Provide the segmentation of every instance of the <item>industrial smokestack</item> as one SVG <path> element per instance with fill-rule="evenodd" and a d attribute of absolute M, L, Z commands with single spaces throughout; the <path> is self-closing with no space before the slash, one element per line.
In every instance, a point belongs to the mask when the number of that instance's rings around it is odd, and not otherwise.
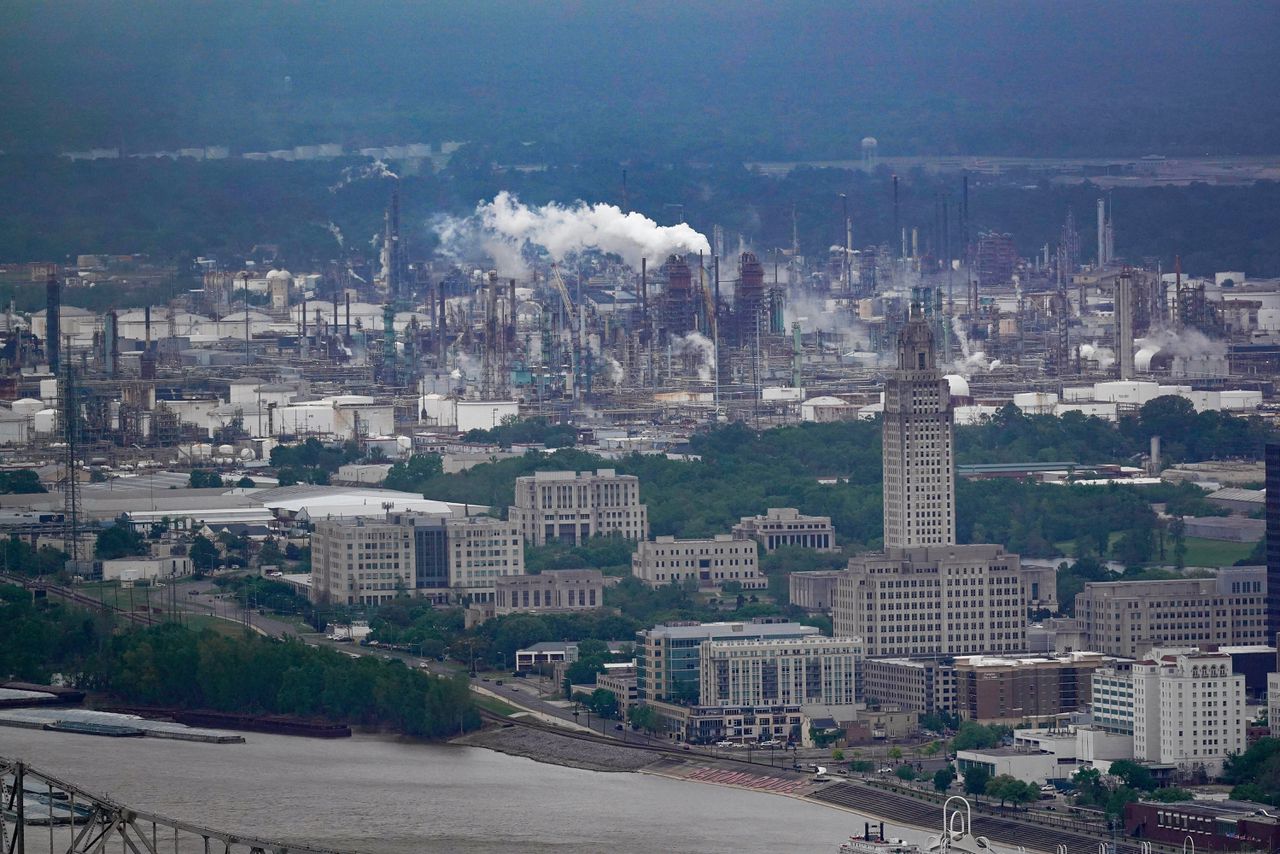
<path fill-rule="evenodd" d="M 895 173 L 892 177 L 893 195 L 893 228 L 894 242 L 897 243 L 902 239 L 901 236 L 899 220 L 899 178 Z M 895 246 L 895 252 L 900 247 Z"/>
<path fill-rule="evenodd" d="M 1161 440 L 1159 435 L 1152 435 L 1150 442 L 1150 475 L 1153 477 L 1158 477 L 1161 470 Z"/>
<path fill-rule="evenodd" d="M 349 292 L 345 294 L 345 330 L 344 337 L 349 341 L 351 337 L 351 297 Z"/>
<path fill-rule="evenodd" d="M 55 269 L 50 269 L 46 284 L 46 331 L 45 350 L 50 369 L 53 374 L 57 375 L 59 371 L 61 350 L 60 323 L 60 312 L 61 304 L 60 283 Z"/>
<path fill-rule="evenodd" d="M 1097 256 L 1099 269 L 1105 267 L 1109 260 L 1107 256 L 1106 243 L 1106 214 L 1105 201 L 1100 198 L 1097 201 L 1097 221 L 1096 225 L 1097 235 Z"/>
<path fill-rule="evenodd" d="M 1125 269 L 1117 280 L 1115 292 L 1115 314 L 1117 329 L 1117 355 L 1119 363 L 1119 376 L 1122 381 L 1132 380 L 1134 376 L 1134 339 L 1133 335 L 1134 313 L 1132 279 L 1129 270 Z"/>

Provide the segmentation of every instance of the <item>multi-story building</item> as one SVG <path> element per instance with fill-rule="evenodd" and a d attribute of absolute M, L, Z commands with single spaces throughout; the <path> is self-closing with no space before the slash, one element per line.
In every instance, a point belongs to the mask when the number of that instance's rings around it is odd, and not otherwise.
<path fill-rule="evenodd" d="M 831 610 L 837 583 L 842 574 L 842 570 L 821 570 L 817 571 L 793 572 L 788 575 L 790 599 L 792 605 L 810 611 L 827 613 Z"/>
<path fill-rule="evenodd" d="M 613 469 L 601 469 L 595 472 L 541 471 L 516 479 L 514 504 L 509 508 L 508 518 L 515 524 L 526 541 L 539 546 L 552 542 L 579 544 L 596 535 L 614 535 L 641 541 L 648 537 L 647 507 L 640 502 L 638 477 L 618 474 Z"/>
<path fill-rule="evenodd" d="M 621 710 L 626 714 L 638 704 L 637 676 L 634 665 L 616 664 L 605 664 L 606 672 L 597 675 L 595 687 L 605 689 L 613 693 L 617 699 Z"/>
<path fill-rule="evenodd" d="M 758 548 L 754 540 L 737 539 L 729 535 L 719 535 L 709 539 L 677 539 L 664 535 L 651 542 L 641 542 L 632 558 L 632 574 L 652 587 L 694 580 L 700 589 L 716 589 L 734 581 L 746 590 L 767 588 L 769 582 L 759 569 Z"/>
<path fill-rule="evenodd" d="M 987 653 L 1017 653 L 1026 649 L 1026 592 L 1018 557 L 996 544 L 891 549 L 887 554 L 864 555 L 852 559 L 837 583 L 832 610 L 835 635 L 859 637 L 865 642 L 867 657 L 909 657 Z"/>
<path fill-rule="evenodd" d="M 791 622 L 778 622 L 765 618 L 748 622 L 677 623 L 658 626 L 636 633 L 638 690 L 642 701 L 670 701 L 682 703 L 697 703 L 700 690 L 701 646 L 704 641 L 728 640 L 796 639 L 820 635 L 818 628 Z"/>
<path fill-rule="evenodd" d="M 494 613 L 498 616 L 517 612 L 538 613 L 592 610 L 603 606 L 604 581 L 601 571 L 596 569 L 566 569 L 562 570 L 545 570 L 539 574 L 501 577 L 496 580 L 494 595 Z"/>
<path fill-rule="evenodd" d="M 795 508 L 769 508 L 765 514 L 752 517 L 742 517 L 740 523 L 733 527 L 733 536 L 742 539 L 752 539 L 761 544 L 767 554 L 782 546 L 793 546 L 828 552 L 836 550 L 832 523 L 830 517 L 801 515 Z"/>
<path fill-rule="evenodd" d="M 1101 654 L 1089 652 L 1077 652 L 1060 656 L 1039 658 L 1022 658 L 979 656 L 957 657 L 954 663 L 957 691 L 957 709 L 961 718 L 986 723 L 1012 724 L 1050 722 L 1080 710 L 1091 703 L 1091 675 L 1110 660 Z"/>
<path fill-rule="evenodd" d="M 523 545 L 514 524 L 487 517 L 469 518 L 410 513 L 393 513 L 381 518 L 357 517 L 318 520 L 312 538 L 312 600 L 320 604 L 377 605 L 403 595 L 446 601 L 492 602 L 494 585 L 499 577 L 524 574 Z"/>
<path fill-rule="evenodd" d="M 862 656 L 861 643 L 857 638 L 831 638 L 814 636 L 805 638 L 748 640 L 706 640 L 700 648 L 700 704 L 706 706 L 746 706 L 810 704 L 818 703 L 831 706 L 851 706 L 855 701 L 858 663 Z"/>
<path fill-rule="evenodd" d="M 948 382 L 938 369 L 933 334 L 919 304 L 912 304 L 909 318 L 897 340 L 897 369 L 889 373 L 885 384 L 883 433 L 884 543 L 886 550 L 955 545 L 955 475 L 953 451 L 953 413 Z"/>
<path fill-rule="evenodd" d="M 1091 710 L 1093 726 L 1111 733 L 1132 735 L 1134 728 L 1134 693 L 1132 661 L 1122 660 L 1096 670 L 1091 677 Z"/>
<path fill-rule="evenodd" d="M 1265 447 L 1265 505 L 1266 535 L 1267 623 L 1266 643 L 1279 643 L 1276 638 L 1280 631 L 1280 443 L 1268 443 Z"/>
<path fill-rule="evenodd" d="M 1232 673 L 1230 656 L 1217 653 L 1195 653 L 1163 656 L 1158 660 L 1144 660 L 1133 664 L 1134 706 L 1134 753 L 1136 759 L 1174 765 L 1185 775 L 1216 777 L 1221 774 L 1227 756 L 1245 751 L 1246 719 L 1244 705 L 1244 676 Z"/>
<path fill-rule="evenodd" d="M 869 703 L 873 700 L 882 705 L 917 711 L 923 714 L 956 713 L 956 673 L 950 659 L 924 659 L 882 658 L 863 661 L 862 699 Z"/>
<path fill-rule="evenodd" d="M 1076 596 L 1075 611 L 1087 648 L 1116 656 L 1138 658 L 1157 646 L 1266 644 L 1266 569 L 1262 567 L 1224 567 L 1212 578 L 1143 581 L 1091 582 Z"/>

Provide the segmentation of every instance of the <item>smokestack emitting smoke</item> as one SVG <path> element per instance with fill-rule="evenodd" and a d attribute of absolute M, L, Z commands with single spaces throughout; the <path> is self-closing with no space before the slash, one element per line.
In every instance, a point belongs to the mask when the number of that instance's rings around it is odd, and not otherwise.
<path fill-rule="evenodd" d="M 521 252 L 529 244 L 544 248 L 553 261 L 559 262 L 572 253 L 592 248 L 619 255 L 631 268 L 638 268 L 643 258 L 698 252 L 710 253 L 710 244 L 706 237 L 685 223 L 672 226 L 660 226 L 653 220 L 636 212 L 625 213 L 616 206 L 602 203 L 590 205 L 580 200 L 570 207 L 552 203 L 538 207 L 526 206 L 510 193 L 503 190 L 490 202 L 481 202 L 472 216 L 462 220 L 447 219 L 435 225 L 444 249 L 455 254 L 458 248 L 474 240 L 493 258 L 499 271 L 507 275 L 524 275 L 528 271 Z"/>

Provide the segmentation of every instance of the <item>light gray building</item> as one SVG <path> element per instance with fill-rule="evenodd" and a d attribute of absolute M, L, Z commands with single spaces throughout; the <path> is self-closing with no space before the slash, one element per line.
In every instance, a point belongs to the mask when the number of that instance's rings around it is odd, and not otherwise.
<path fill-rule="evenodd" d="M 668 536 L 658 537 L 654 542 L 640 542 L 632 558 L 632 574 L 652 587 L 694 580 L 700 589 L 718 589 L 734 581 L 745 590 L 763 589 L 768 586 L 767 578 L 760 572 L 757 543 L 753 540 L 738 539 L 730 535 L 718 535 L 708 539 L 678 539 Z"/>
<path fill-rule="evenodd" d="M 830 613 L 837 583 L 843 572 L 842 570 L 827 570 L 823 571 L 793 572 L 788 575 L 790 604 L 812 612 Z"/>
<path fill-rule="evenodd" d="M 568 612 L 597 609 L 603 606 L 604 581 L 602 571 L 595 569 L 566 569 L 562 570 L 545 570 L 539 574 L 500 577 L 495 582 L 494 613 L 498 616 L 517 612 L 536 613 Z"/>
<path fill-rule="evenodd" d="M 869 701 L 873 699 L 884 705 L 931 714 L 941 712 L 956 713 L 956 670 L 949 659 L 928 659 L 880 658 L 865 660 L 863 664 L 863 699 Z"/>
<path fill-rule="evenodd" d="M 732 528 L 734 536 L 743 539 L 752 539 L 761 544 L 767 554 L 782 546 L 793 546 L 827 552 L 836 551 L 833 526 L 830 517 L 801 515 L 795 508 L 769 508 L 765 514 L 752 517 L 742 517 L 740 523 Z"/>
<path fill-rule="evenodd" d="M 700 649 L 700 704 L 704 706 L 753 706 L 807 704 L 850 706 L 855 702 L 858 664 L 863 654 L 859 639 L 813 636 L 793 639 L 727 640 L 705 640 Z"/>
<path fill-rule="evenodd" d="M 516 479 L 514 504 L 509 508 L 508 516 L 528 543 L 541 546 L 553 541 L 579 544 L 596 535 L 615 535 L 634 540 L 646 540 L 649 530 L 646 506 L 640 502 L 638 477 L 618 474 L 613 469 L 601 469 L 596 472 L 542 471 Z"/>

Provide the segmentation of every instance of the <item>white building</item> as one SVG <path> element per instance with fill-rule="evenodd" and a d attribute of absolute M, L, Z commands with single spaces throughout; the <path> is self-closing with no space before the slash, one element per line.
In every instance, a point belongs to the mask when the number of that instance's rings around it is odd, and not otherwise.
<path fill-rule="evenodd" d="M 738 539 L 730 535 L 718 535 L 709 539 L 676 539 L 670 536 L 658 537 L 654 542 L 641 542 L 632 557 L 632 574 L 652 587 L 694 580 L 700 589 L 717 589 L 735 581 L 745 589 L 765 589 L 769 583 L 759 568 L 756 540 Z"/>
<path fill-rule="evenodd" d="M 557 541 L 580 544 L 596 535 L 616 535 L 635 540 L 646 540 L 649 530 L 646 505 L 640 503 L 638 477 L 618 474 L 613 469 L 601 469 L 596 472 L 542 471 L 516 479 L 514 504 L 509 508 L 508 516 L 518 527 L 525 540 L 535 546 Z"/>
<path fill-rule="evenodd" d="M 192 567 L 190 558 L 186 556 L 144 556 L 102 560 L 102 577 L 104 581 L 112 581 L 165 580 L 190 575 Z"/>
<path fill-rule="evenodd" d="M 820 637 L 743 640 L 705 640 L 701 646 L 700 704 L 704 706 L 751 706 L 807 704 L 850 707 L 855 701 L 857 671 L 862 655 L 862 643 L 856 638 Z"/>
<path fill-rule="evenodd" d="M 1136 759 L 1174 765 L 1187 775 L 1203 772 L 1211 778 L 1218 776 L 1228 755 L 1243 752 L 1245 748 L 1246 719 L 1244 703 L 1244 676 L 1232 672 L 1231 656 L 1219 653 L 1195 653 L 1163 656 L 1159 659 L 1139 662 L 1133 665 L 1134 705 L 1134 753 Z"/>
<path fill-rule="evenodd" d="M 592 610 L 603 607 L 604 581 L 602 571 L 595 569 L 566 569 L 562 570 L 545 570 L 538 574 L 500 577 L 496 580 L 494 605 L 496 616 L 519 612 L 540 613 Z"/>
<path fill-rule="evenodd" d="M 769 508 L 765 514 L 752 517 L 742 517 L 739 524 L 734 526 L 733 534 L 742 539 L 752 538 L 763 546 L 766 553 L 770 553 L 782 546 L 793 546 L 828 552 L 836 550 L 833 526 L 830 517 L 801 515 L 795 508 Z"/>

